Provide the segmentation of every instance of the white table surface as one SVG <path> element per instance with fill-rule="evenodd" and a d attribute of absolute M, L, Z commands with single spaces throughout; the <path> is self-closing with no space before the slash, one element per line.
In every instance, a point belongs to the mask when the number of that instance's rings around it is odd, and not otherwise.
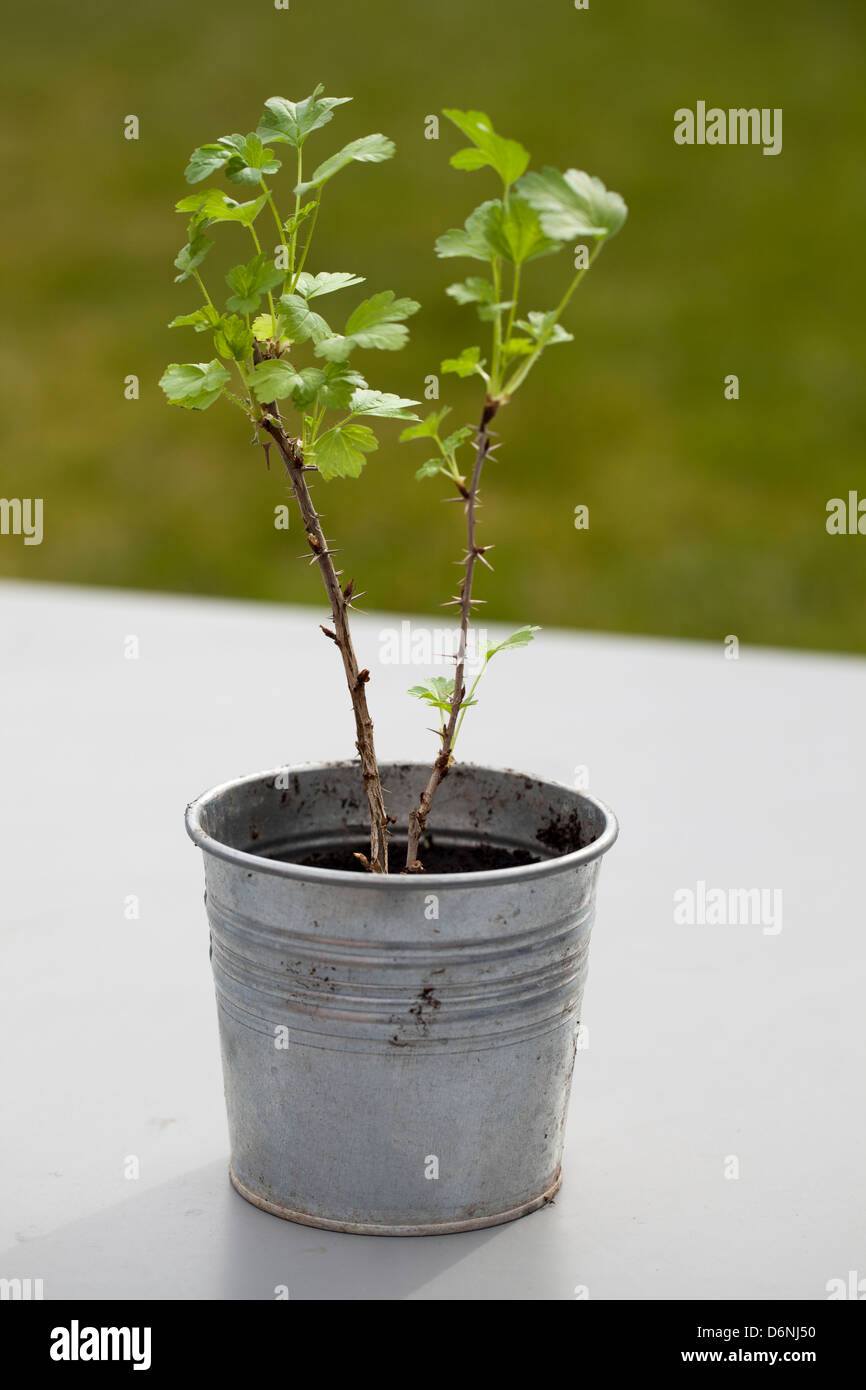
<path fill-rule="evenodd" d="M 590 1046 L 577 1054 L 562 1190 L 554 1205 L 506 1227 L 440 1238 L 368 1238 L 326 1233 L 280 1221 L 249 1206 L 228 1187 L 226 1131 L 199 856 L 182 829 L 185 803 L 214 782 L 280 764 L 352 756 L 351 721 L 336 654 L 317 629 L 324 613 L 266 605 L 9 583 L 0 585 L 0 845 L 2 849 L 2 1120 L 0 1277 L 42 1278 L 45 1298 L 271 1299 L 280 1284 L 296 1299 L 573 1299 L 579 1285 L 594 1299 L 826 1298 L 827 1281 L 866 1271 L 864 1232 L 864 848 L 866 661 L 742 648 L 737 662 L 723 659 L 723 637 L 709 645 L 546 631 L 531 649 L 500 657 L 464 730 L 462 756 L 570 781 L 578 764 L 621 819 L 621 838 L 603 866 L 584 1013 Z M 356 622 L 356 647 L 374 675 L 369 691 L 381 758 L 423 757 L 434 750 L 422 709 L 403 692 L 430 669 L 379 664 L 381 631 L 400 620 L 373 615 Z M 712 887 L 783 889 L 783 927 L 675 925 L 673 892 L 702 880 Z M 139 639 L 139 659 L 124 659 L 127 637 Z M 137 921 L 124 915 L 130 894 L 141 904 Z M 726 1159 L 737 1156 L 740 1178 L 725 1178 Z M 138 1158 L 140 1177 L 123 1176 L 128 1156 Z"/>

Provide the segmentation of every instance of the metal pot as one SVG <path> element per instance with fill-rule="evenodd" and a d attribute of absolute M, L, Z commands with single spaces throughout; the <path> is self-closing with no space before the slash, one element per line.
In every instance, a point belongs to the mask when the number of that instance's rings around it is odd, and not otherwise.
<path fill-rule="evenodd" d="M 225 783 L 200 797 L 187 810 L 187 831 L 203 852 L 231 1148 L 231 1181 L 248 1201 L 281 1217 L 332 1230 L 387 1235 L 449 1233 L 495 1225 L 529 1213 L 551 1199 L 560 1184 L 563 1139 L 600 860 L 618 835 L 615 818 L 603 804 L 584 793 L 517 773 L 458 763 L 440 786 L 431 819 L 435 845 L 459 852 L 490 845 L 531 855 L 536 862 L 472 872 L 377 876 L 302 863 L 325 852 L 365 849 L 365 800 L 356 761 L 282 769 Z M 429 771 L 423 764 L 385 764 L 381 770 L 390 812 L 403 827 Z"/>

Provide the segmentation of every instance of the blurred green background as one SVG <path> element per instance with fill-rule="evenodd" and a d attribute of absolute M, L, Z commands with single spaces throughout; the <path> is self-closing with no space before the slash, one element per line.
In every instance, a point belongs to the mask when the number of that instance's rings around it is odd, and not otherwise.
<path fill-rule="evenodd" d="M 286 13 L 267 0 L 149 0 L 147 5 L 47 0 L 7 13 L 5 25 L 2 241 L 8 315 L 1 345 L 4 448 L 0 495 L 45 498 L 45 542 L 38 548 L 0 537 L 0 574 L 39 579 L 319 603 L 319 576 L 296 560 L 300 533 L 275 531 L 272 510 L 286 495 L 278 467 L 267 473 L 241 416 L 223 402 L 203 415 L 168 407 L 156 383 L 167 361 L 196 360 L 206 339 L 165 325 L 197 302 L 190 283 L 174 286 L 172 261 L 185 236 L 173 203 L 187 192 L 182 170 L 194 145 L 255 126 L 266 96 L 303 97 L 321 80 L 329 94 L 355 97 L 308 148 L 316 162 L 353 137 L 380 130 L 397 140 L 398 157 L 383 166 L 353 166 L 327 188 L 312 269 L 353 269 L 369 281 L 327 306 L 387 287 L 422 300 L 406 352 L 363 354 L 372 385 L 418 397 L 442 358 L 479 339 L 474 312 L 445 298 L 444 287 L 478 266 L 434 258 L 433 239 L 495 190 L 495 176 L 452 171 L 447 158 L 464 142 L 443 120 L 439 142 L 424 140 L 424 117 L 449 105 L 487 108 L 501 133 L 519 138 L 541 164 L 583 167 L 626 196 L 631 217 L 580 290 L 566 320 L 576 341 L 550 353 L 499 423 L 505 443 L 485 485 L 484 539 L 495 544 L 496 576 L 483 572 L 484 619 L 523 622 L 845 650 L 866 651 L 863 593 L 865 537 L 827 536 L 825 502 L 866 486 L 863 458 L 864 9 L 859 1 L 604 3 L 579 12 L 570 0 L 294 1 Z M 460 508 L 439 505 L 437 482 L 415 483 L 422 446 L 397 446 L 398 425 L 389 422 L 361 480 L 318 485 L 317 501 L 370 608 L 441 613 L 462 547 Z M 678 147 L 673 140 L 673 111 L 703 98 L 709 105 L 784 108 L 784 152 L 765 158 L 758 147 Z M 529 266 L 533 308 L 552 305 L 567 271 L 565 255 Z M 441 379 L 455 425 L 478 417 L 478 380 Z M 220 227 L 207 281 L 250 254 L 243 229 Z M 576 504 L 590 506 L 590 531 L 573 529 Z M 725 374 L 740 376 L 740 400 L 724 399 Z M 124 400 L 126 374 L 140 376 L 141 399 Z M 140 117 L 140 140 L 124 140 L 125 115 Z M 292 180 L 285 170 L 272 181 L 286 204 Z"/>

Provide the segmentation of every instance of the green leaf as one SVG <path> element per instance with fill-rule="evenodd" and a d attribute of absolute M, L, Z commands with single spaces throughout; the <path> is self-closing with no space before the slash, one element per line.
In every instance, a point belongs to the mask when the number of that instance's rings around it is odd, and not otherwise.
<path fill-rule="evenodd" d="M 259 184 L 265 174 L 270 175 L 278 172 L 282 163 L 265 147 L 257 134 L 251 134 L 245 137 L 238 135 L 223 138 L 219 143 L 230 144 L 235 152 L 225 165 L 225 175 L 231 182 L 242 184 Z"/>
<path fill-rule="evenodd" d="M 334 175 L 353 161 L 364 162 L 381 162 L 392 157 L 395 152 L 394 143 L 382 134 L 376 133 L 353 141 L 321 164 L 314 172 L 311 179 L 297 185 L 293 191 L 300 197 L 311 189 L 322 186 Z"/>
<path fill-rule="evenodd" d="M 463 256 L 483 261 L 492 261 L 497 253 L 496 249 L 491 239 L 491 220 L 497 216 L 496 210 L 503 208 L 500 200 L 490 200 L 477 207 L 467 218 L 463 229 L 451 229 L 438 238 L 435 244 L 436 254 L 441 258 L 450 258 Z"/>
<path fill-rule="evenodd" d="M 220 396 L 223 387 L 230 377 L 229 371 L 215 358 L 210 363 L 186 364 L 169 364 L 159 382 L 170 403 L 190 409 L 207 409 Z"/>
<path fill-rule="evenodd" d="M 257 199 L 244 203 L 239 203 L 216 189 L 210 189 L 198 194 L 191 195 L 176 204 L 176 212 L 194 212 L 196 223 L 203 226 L 215 222 L 235 221 L 247 225 L 252 224 L 267 201 L 267 195 L 263 194 Z"/>
<path fill-rule="evenodd" d="M 362 342 L 363 335 L 372 329 L 384 324 L 398 323 L 415 314 L 421 307 L 418 302 L 408 298 L 396 298 L 393 291 L 388 290 L 377 294 L 359 304 L 349 317 L 346 326 L 346 334 L 355 338 L 361 346 L 369 345 Z"/>
<path fill-rule="evenodd" d="M 378 448 L 378 442 L 371 428 L 360 425 L 344 424 L 336 426 L 316 440 L 313 451 L 313 460 L 322 478 L 327 481 L 337 477 L 358 477 L 366 461 L 364 455 Z"/>
<path fill-rule="evenodd" d="M 493 302 L 495 293 L 493 284 L 482 277 L 473 276 L 468 278 L 464 281 L 453 284 L 446 289 L 446 294 L 462 305 L 474 302 L 484 304 Z"/>
<path fill-rule="evenodd" d="M 523 198 L 514 195 L 506 208 L 500 203 L 491 214 L 488 235 L 496 251 L 517 265 L 557 252 L 562 247 L 560 242 L 545 235 L 542 229 L 539 213 Z"/>
<path fill-rule="evenodd" d="M 559 324 L 555 322 L 556 311 L 543 312 L 539 311 L 530 311 L 526 320 L 519 320 L 517 326 L 527 333 L 537 342 L 542 340 L 546 333 L 545 346 L 574 340 L 574 336 L 568 332 Z"/>
<path fill-rule="evenodd" d="M 253 334 L 246 324 L 244 319 L 237 315 L 220 317 L 218 330 L 215 334 L 214 344 L 220 356 L 242 362 L 252 354 Z"/>
<path fill-rule="evenodd" d="M 409 409 L 418 404 L 416 400 L 400 397 L 396 395 L 368 389 L 357 389 L 351 398 L 350 408 L 353 415 L 363 415 L 411 420 L 420 418 Z"/>
<path fill-rule="evenodd" d="M 222 144 L 216 143 L 210 143 L 197 148 L 192 153 L 185 171 L 185 177 L 187 182 L 192 184 L 201 181 L 225 166 L 231 156 L 231 151 Z"/>
<path fill-rule="evenodd" d="M 175 283 L 185 281 L 203 260 L 213 246 L 213 240 L 204 235 L 200 226 L 191 223 L 189 233 L 190 240 L 180 251 L 174 261 L 174 265 L 181 272 L 174 277 Z"/>
<path fill-rule="evenodd" d="M 299 410 L 305 410 L 317 399 L 327 380 L 325 373 L 322 369 L 311 367 L 305 367 L 298 373 L 299 381 L 293 393 L 293 402 Z"/>
<path fill-rule="evenodd" d="M 346 361 L 351 353 L 357 345 L 353 338 L 342 335 L 333 335 L 318 342 L 315 347 L 315 355 L 324 358 L 333 363 L 342 363 Z"/>
<path fill-rule="evenodd" d="M 445 472 L 440 458 L 434 458 L 427 461 L 416 471 L 415 476 L 416 480 L 421 480 L 438 475 Z"/>
<path fill-rule="evenodd" d="M 265 254 L 256 255 L 247 265 L 238 265 L 226 274 L 226 281 L 234 293 L 227 301 L 227 308 L 238 313 L 253 313 L 258 309 L 262 295 L 283 281 L 284 275 Z"/>
<path fill-rule="evenodd" d="M 189 314 L 178 316 L 168 325 L 169 327 L 182 326 L 193 326 L 196 332 L 202 332 L 218 324 L 220 317 L 219 313 L 209 305 L 205 305 Z"/>
<path fill-rule="evenodd" d="M 470 427 L 462 427 L 449 435 L 440 443 L 444 453 L 451 455 L 469 439 L 475 435 L 475 430 Z"/>
<path fill-rule="evenodd" d="M 269 314 L 261 314 L 256 317 L 252 324 L 252 331 L 255 339 L 260 342 L 265 342 L 276 337 L 276 330 L 272 316 Z"/>
<path fill-rule="evenodd" d="M 281 359 L 264 359 L 245 374 L 245 379 L 257 401 L 264 405 L 291 395 L 299 385 L 300 375 L 289 362 Z"/>
<path fill-rule="evenodd" d="M 287 294 L 280 297 L 279 321 L 281 329 L 285 329 L 285 336 L 296 342 L 304 342 L 311 338 L 316 344 L 331 336 L 332 330 L 324 319 L 309 308 L 305 299 L 295 294 Z"/>
<path fill-rule="evenodd" d="M 367 384 L 363 376 L 345 363 L 327 362 L 321 373 L 324 380 L 317 393 L 318 403 L 332 409 L 348 409 L 353 395 L 357 389 L 365 389 Z"/>
<path fill-rule="evenodd" d="M 499 652 L 528 646 L 537 632 L 541 631 L 541 627 L 536 625 L 529 625 L 523 627 L 498 644 L 488 642 L 485 654 L 485 660 L 488 661 Z"/>
<path fill-rule="evenodd" d="M 539 212 L 543 233 L 560 241 L 569 241 L 582 236 L 600 236 L 615 235 L 627 217 L 627 205 L 618 193 L 608 191 L 600 180 L 581 171 L 570 169 L 564 174 L 548 166 L 540 173 L 527 173 L 518 184 L 519 193 Z"/>
<path fill-rule="evenodd" d="M 403 430 L 398 438 L 400 443 L 422 438 L 435 438 L 438 434 L 439 428 L 443 420 L 451 411 L 451 407 L 445 406 L 441 410 L 431 413 L 422 421 Z"/>
<path fill-rule="evenodd" d="M 458 358 L 444 360 L 441 364 L 442 373 L 455 373 L 463 379 L 476 373 L 483 374 L 482 370 L 485 359 L 481 359 L 481 347 L 474 346 L 463 350 Z"/>
<path fill-rule="evenodd" d="M 454 690 L 454 677 L 432 676 L 422 683 L 410 688 L 407 693 L 421 700 L 429 706 L 450 713 Z M 465 708 L 478 703 L 476 699 L 464 699 L 461 703 L 460 708 Z"/>
<path fill-rule="evenodd" d="M 343 288 L 363 282 L 365 277 L 360 277 L 347 272 L 322 272 L 314 276 L 307 272 L 302 272 L 298 278 L 294 292 L 307 300 L 337 291 Z"/>
<path fill-rule="evenodd" d="M 502 344 L 502 351 L 507 359 L 513 358 L 519 356 L 529 356 L 535 349 L 535 345 L 531 339 L 523 337 L 516 337 L 512 336 Z"/>
<path fill-rule="evenodd" d="M 296 214 L 292 214 L 284 223 L 284 229 L 287 235 L 291 235 L 315 210 L 318 205 L 318 199 L 313 199 L 302 206 Z"/>
<path fill-rule="evenodd" d="M 530 155 L 518 142 L 498 136 L 489 117 L 483 112 L 446 109 L 442 112 L 476 147 L 459 151 L 451 159 L 451 165 L 457 169 L 474 170 L 487 166 L 492 167 L 499 174 L 507 188 L 525 172 L 529 163 Z"/>
<path fill-rule="evenodd" d="M 320 83 L 310 96 L 296 103 L 281 97 L 270 98 L 265 103 L 265 108 L 257 133 L 262 140 L 268 142 L 285 142 L 297 148 L 301 147 L 310 133 L 331 121 L 335 107 L 349 102 L 352 98 L 328 98 L 321 95 L 325 88 Z"/>

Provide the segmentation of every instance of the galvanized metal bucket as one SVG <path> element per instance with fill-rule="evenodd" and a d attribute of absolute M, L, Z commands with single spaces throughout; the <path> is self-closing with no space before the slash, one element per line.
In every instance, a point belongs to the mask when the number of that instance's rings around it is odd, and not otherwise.
<path fill-rule="evenodd" d="M 365 848 L 365 804 L 357 762 L 307 766 L 254 775 L 215 788 L 188 806 L 187 831 L 203 852 L 231 1148 L 231 1181 L 246 1199 L 277 1216 L 326 1229 L 370 1234 L 415 1235 L 471 1230 L 513 1220 L 549 1202 L 560 1184 L 563 1140 L 600 861 L 617 836 L 616 820 L 604 805 L 586 794 L 520 774 L 461 764 L 442 782 L 431 818 L 436 843 L 459 850 L 486 844 L 541 857 L 540 862 L 474 872 L 378 876 L 302 864 L 327 850 Z M 422 764 L 387 764 L 381 768 L 391 813 L 403 827 L 428 773 Z"/>

